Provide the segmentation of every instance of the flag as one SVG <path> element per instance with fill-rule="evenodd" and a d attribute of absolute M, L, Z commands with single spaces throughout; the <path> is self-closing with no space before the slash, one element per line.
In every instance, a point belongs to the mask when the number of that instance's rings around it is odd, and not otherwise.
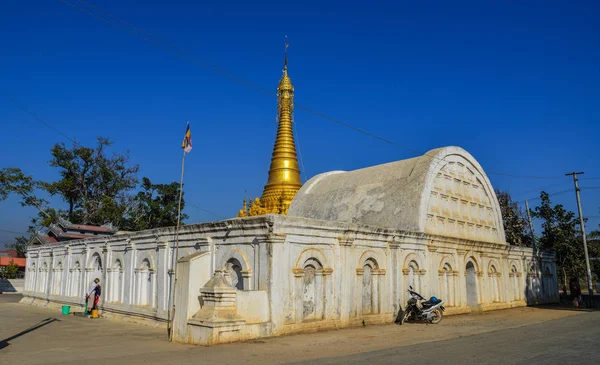
<path fill-rule="evenodd" d="M 190 123 L 188 122 L 186 130 L 182 144 L 182 150 L 183 148 L 185 152 L 188 153 L 192 150 L 192 140 L 190 127 Z"/>

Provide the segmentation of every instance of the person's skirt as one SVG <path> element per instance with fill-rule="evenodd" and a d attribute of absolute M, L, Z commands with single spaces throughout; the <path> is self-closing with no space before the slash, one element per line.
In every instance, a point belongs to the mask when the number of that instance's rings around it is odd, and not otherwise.
<path fill-rule="evenodd" d="M 94 307 L 95 303 L 95 299 L 96 295 L 93 293 L 91 294 L 90 294 L 87 300 L 87 305 L 88 311 L 91 311 Z"/>

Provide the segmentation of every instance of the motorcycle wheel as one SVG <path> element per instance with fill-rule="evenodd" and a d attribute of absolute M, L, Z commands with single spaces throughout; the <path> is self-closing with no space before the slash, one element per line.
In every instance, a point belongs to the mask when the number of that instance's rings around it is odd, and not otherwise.
<path fill-rule="evenodd" d="M 408 311 L 404 311 L 401 316 L 401 319 L 399 324 L 402 325 L 408 317 L 410 313 L 410 311 L 406 310 Z"/>
<path fill-rule="evenodd" d="M 431 323 L 433 324 L 437 324 L 441 322 L 443 316 L 442 312 L 438 309 L 435 309 L 432 313 L 432 318 Z"/>

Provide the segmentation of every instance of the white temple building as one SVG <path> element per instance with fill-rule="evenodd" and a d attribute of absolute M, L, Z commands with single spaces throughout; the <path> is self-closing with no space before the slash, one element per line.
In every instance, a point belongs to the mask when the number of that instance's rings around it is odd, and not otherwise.
<path fill-rule="evenodd" d="M 205 345 L 331 328 L 393 322 L 400 304 L 406 305 L 408 285 L 427 297 L 433 295 L 446 301 L 447 314 L 468 313 L 559 301 L 555 260 L 552 253 L 535 253 L 530 249 L 506 244 L 499 205 L 491 184 L 478 162 L 466 151 L 457 147 L 447 147 L 430 151 L 423 156 L 348 172 L 335 171 L 318 175 L 304 184 L 292 201 L 287 216 L 274 214 L 183 226 L 180 230 L 175 299 L 174 336 L 175 341 Z M 175 227 L 117 235 L 95 237 L 30 247 L 27 254 L 26 285 L 23 302 L 47 306 L 82 305 L 86 288 L 94 278 L 99 277 L 104 286 L 99 309 L 107 316 L 125 316 L 133 320 L 144 319 L 166 326 L 171 306 L 169 293 L 173 288 Z"/>

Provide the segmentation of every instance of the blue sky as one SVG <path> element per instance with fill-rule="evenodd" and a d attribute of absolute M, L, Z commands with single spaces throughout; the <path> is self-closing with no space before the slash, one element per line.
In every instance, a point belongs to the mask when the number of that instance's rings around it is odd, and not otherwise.
<path fill-rule="evenodd" d="M 289 72 L 296 89 L 296 102 L 421 152 L 442 146 L 457 145 L 469 150 L 487 171 L 494 186 L 511 192 L 516 200 L 538 196 L 540 186 L 551 192 L 572 188 L 572 180 L 561 175 L 574 170 L 586 172 L 583 178 L 599 178 L 600 98 L 600 4 L 596 1 L 578 2 L 550 1 L 421 2 L 391 1 L 337 5 L 332 1 L 275 2 L 119 1 L 90 0 L 94 5 L 174 43 L 269 90 L 275 90 L 281 74 L 284 35 L 289 35 Z M 191 120 L 194 148 L 186 161 L 186 201 L 225 217 L 235 216 L 246 191 L 253 196 L 260 195 L 267 177 L 275 125 L 276 100 L 207 71 L 81 13 L 58 1 L 6 0 L 0 13 L 0 94 L 7 95 L 82 144 L 91 146 L 98 135 L 112 138 L 115 152 L 129 150 L 132 162 L 141 164 L 140 174 L 160 184 L 179 180 L 181 152 L 180 145 L 187 120 Z M 328 170 L 349 170 L 415 156 L 415 152 L 393 146 L 332 123 L 316 115 L 297 109 L 295 117 L 306 178 Z M 41 180 L 56 180 L 57 172 L 47 164 L 53 143 L 69 141 L 0 97 L 0 167 L 15 166 Z M 25 231 L 34 210 L 21 208 L 15 198 L 0 203 L 0 230 Z M 585 216 L 600 216 L 600 190 L 581 190 Z M 216 216 L 188 206 L 189 222 L 213 221 Z M 553 200 L 575 211 L 574 192 L 553 196 Z M 523 176 L 550 176 L 554 179 L 530 179 L 502 176 L 491 171 Z M 15 234 L 0 231 L 0 244 L 11 241 Z M 581 186 L 600 186 L 600 180 L 581 180 Z M 588 228 L 597 227 L 600 219 L 591 217 Z"/>

